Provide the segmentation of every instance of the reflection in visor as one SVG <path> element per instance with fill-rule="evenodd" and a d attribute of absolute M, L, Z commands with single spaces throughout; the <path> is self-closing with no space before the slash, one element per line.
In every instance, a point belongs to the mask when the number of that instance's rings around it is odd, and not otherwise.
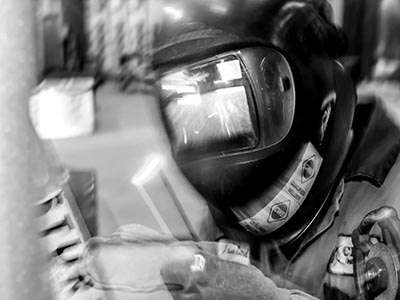
<path fill-rule="evenodd" d="M 207 151 L 224 151 L 255 146 L 258 140 L 256 135 L 251 117 L 249 105 L 249 94 L 246 87 L 248 84 L 238 59 L 231 57 L 226 59 L 177 72 L 168 74 L 162 78 L 162 106 L 170 132 L 173 146 L 175 151 L 181 151 L 193 149 Z"/>

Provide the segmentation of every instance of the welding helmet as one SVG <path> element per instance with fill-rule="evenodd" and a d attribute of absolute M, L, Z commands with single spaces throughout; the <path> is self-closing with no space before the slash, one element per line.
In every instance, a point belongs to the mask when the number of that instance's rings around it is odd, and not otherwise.
<path fill-rule="evenodd" d="M 163 20 L 155 34 L 153 60 L 160 77 L 160 108 L 171 144 L 173 157 L 188 180 L 207 201 L 211 211 L 220 226 L 243 228 L 253 236 L 261 236 L 287 243 L 302 235 L 322 210 L 337 181 L 350 141 L 355 99 L 353 84 L 343 68 L 335 59 L 345 51 L 345 40 L 340 30 L 331 23 L 331 9 L 325 1 L 253 0 L 207 0 L 203 1 L 163 1 L 157 7 Z"/>

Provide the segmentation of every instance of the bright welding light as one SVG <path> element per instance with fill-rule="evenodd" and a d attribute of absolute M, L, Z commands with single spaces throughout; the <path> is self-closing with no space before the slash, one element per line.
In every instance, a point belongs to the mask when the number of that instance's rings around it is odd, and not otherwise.
<path fill-rule="evenodd" d="M 237 79 L 241 79 L 242 77 L 241 69 L 239 60 L 230 60 L 232 61 L 222 62 L 218 64 L 217 63 L 217 67 L 221 77 L 221 80 L 226 81 Z"/>
<path fill-rule="evenodd" d="M 215 79 L 214 84 L 229 84 L 229 81 L 227 80 L 216 80 Z"/>
<path fill-rule="evenodd" d="M 201 104 L 202 100 L 201 101 L 201 96 L 198 94 L 195 94 L 191 95 L 185 95 L 181 98 L 177 100 L 177 104 L 180 105 L 197 105 Z"/>
<path fill-rule="evenodd" d="M 161 88 L 164 90 L 176 90 L 176 86 L 174 85 L 162 84 Z"/>
<path fill-rule="evenodd" d="M 227 13 L 228 9 L 228 7 L 223 5 L 216 4 L 211 6 L 211 10 L 215 12 L 216 13 L 223 15 L 225 15 Z"/>
<path fill-rule="evenodd" d="M 161 155 L 157 154 L 153 154 L 148 157 L 148 158 L 144 165 L 135 176 L 132 177 L 131 182 L 132 184 L 137 185 L 142 185 L 150 179 L 160 168 L 163 162 Z"/>
<path fill-rule="evenodd" d="M 183 12 L 180 10 L 176 8 L 168 6 L 169 7 L 164 7 L 164 11 L 168 14 L 173 18 L 176 20 L 180 20 L 183 16 Z"/>
<path fill-rule="evenodd" d="M 195 86 L 191 86 L 186 85 L 182 86 L 177 86 L 176 89 L 177 93 L 196 93 L 196 88 Z"/>

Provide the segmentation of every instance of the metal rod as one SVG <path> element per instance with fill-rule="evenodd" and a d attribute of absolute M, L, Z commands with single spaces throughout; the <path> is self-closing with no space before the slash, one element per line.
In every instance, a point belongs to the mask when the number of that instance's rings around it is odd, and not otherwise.
<path fill-rule="evenodd" d="M 154 218 L 160 227 L 163 233 L 170 235 L 172 237 L 173 235 L 163 218 L 159 211 L 154 204 L 151 198 L 145 189 L 141 184 L 136 184 L 136 186 L 144 201 L 148 207 Z"/>
<path fill-rule="evenodd" d="M 172 199 L 182 218 L 182 219 L 186 226 L 191 236 L 194 241 L 200 241 L 200 239 L 187 216 L 187 215 L 173 188 L 166 176 L 165 173 L 161 167 L 159 171 L 160 176 L 165 186 L 169 192 Z"/>

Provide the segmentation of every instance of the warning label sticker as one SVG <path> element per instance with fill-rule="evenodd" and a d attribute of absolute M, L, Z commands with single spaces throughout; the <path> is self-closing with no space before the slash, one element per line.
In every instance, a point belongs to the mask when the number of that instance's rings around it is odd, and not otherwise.
<path fill-rule="evenodd" d="M 255 215 L 242 220 L 238 223 L 254 234 L 263 235 L 273 231 L 285 224 L 298 209 L 309 193 L 317 175 L 322 162 L 322 158 L 312 144 L 308 143 L 303 146 L 291 166 L 282 177 L 285 178 L 274 184 L 275 191 L 278 187 L 279 191 L 268 203 L 268 189 L 261 198 L 246 205 L 245 211 L 258 211 Z M 239 217 L 244 214 L 240 213 L 241 208 L 237 207 L 232 209 L 235 214 Z"/>
<path fill-rule="evenodd" d="M 313 155 L 311 157 L 307 159 L 303 162 L 302 173 L 302 177 L 301 179 L 302 183 L 303 183 L 313 178 L 315 173 L 315 163 L 316 157 L 317 156 Z"/>
<path fill-rule="evenodd" d="M 290 205 L 290 200 L 286 200 L 286 201 L 273 205 L 270 210 L 270 214 L 268 220 L 269 223 L 280 221 L 286 219 L 289 213 Z"/>

